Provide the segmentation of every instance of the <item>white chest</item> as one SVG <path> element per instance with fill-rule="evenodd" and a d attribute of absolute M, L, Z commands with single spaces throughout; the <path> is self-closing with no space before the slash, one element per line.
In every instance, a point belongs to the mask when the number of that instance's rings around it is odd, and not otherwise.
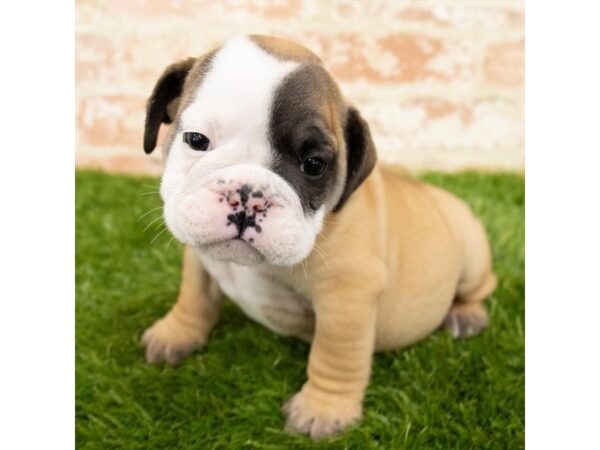
<path fill-rule="evenodd" d="M 218 261 L 201 255 L 204 267 L 217 282 L 224 294 L 239 306 L 247 316 L 275 332 L 285 335 L 292 335 L 304 338 L 309 338 L 314 327 L 314 315 L 309 300 L 296 289 L 267 267 L 261 266 L 244 266 L 233 263 Z"/>

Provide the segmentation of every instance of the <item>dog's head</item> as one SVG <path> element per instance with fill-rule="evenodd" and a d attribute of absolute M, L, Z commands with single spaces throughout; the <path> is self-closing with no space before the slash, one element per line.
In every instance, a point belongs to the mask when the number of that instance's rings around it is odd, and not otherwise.
<path fill-rule="evenodd" d="M 375 166 L 376 156 L 368 126 L 356 110 L 345 103 L 336 84 L 315 55 L 303 47 L 283 40 L 261 36 L 245 36 L 232 39 L 216 50 L 196 59 L 191 58 L 169 66 L 158 81 L 148 102 L 143 149 L 148 153 L 155 149 L 160 123 L 174 123 L 162 144 L 165 168 L 160 191 L 163 199 L 166 224 L 176 238 L 214 258 L 245 264 L 268 263 L 282 266 L 297 264 L 310 254 L 327 212 L 339 210 Z"/>

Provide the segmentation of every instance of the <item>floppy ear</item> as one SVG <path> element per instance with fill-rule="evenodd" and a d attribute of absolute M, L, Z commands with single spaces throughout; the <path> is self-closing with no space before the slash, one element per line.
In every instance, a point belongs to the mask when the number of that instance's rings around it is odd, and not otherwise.
<path fill-rule="evenodd" d="M 375 147 L 370 132 L 368 125 L 355 108 L 349 107 L 346 114 L 344 129 L 344 133 L 347 155 L 347 172 L 344 190 L 338 202 L 333 211 L 338 212 L 357 187 L 364 181 L 374 168 L 377 158 Z"/>
<path fill-rule="evenodd" d="M 147 104 L 144 135 L 144 151 L 148 154 L 152 152 L 156 146 L 159 130 L 161 123 L 169 124 L 174 120 L 179 104 L 179 97 L 181 96 L 185 80 L 189 72 L 196 60 L 195 58 L 189 58 L 185 60 L 180 61 L 167 67 L 157 82 Z"/>

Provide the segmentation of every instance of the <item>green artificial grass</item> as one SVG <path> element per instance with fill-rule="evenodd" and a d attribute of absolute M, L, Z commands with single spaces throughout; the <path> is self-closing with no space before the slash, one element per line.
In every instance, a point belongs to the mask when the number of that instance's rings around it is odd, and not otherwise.
<path fill-rule="evenodd" d="M 298 340 L 278 336 L 247 318 L 237 307 L 228 301 L 207 348 L 186 360 L 178 369 L 146 364 L 139 342 L 142 331 L 167 312 L 178 294 L 182 247 L 165 231 L 151 242 L 163 228 L 159 208 L 136 221 L 144 213 L 160 206 L 156 178 L 137 178 L 79 171 L 76 175 L 76 445 L 83 449 L 174 449 L 178 448 L 227 449 L 363 448 L 418 449 L 515 449 L 524 447 L 524 177 L 518 174 L 427 174 L 422 177 L 463 197 L 483 220 L 491 240 L 499 286 L 488 302 L 492 325 L 479 337 L 458 341 L 441 331 L 409 349 L 376 355 L 364 406 L 364 421 L 343 434 L 314 445 L 308 437 L 286 433 L 280 406 L 303 384 L 309 346 Z"/>

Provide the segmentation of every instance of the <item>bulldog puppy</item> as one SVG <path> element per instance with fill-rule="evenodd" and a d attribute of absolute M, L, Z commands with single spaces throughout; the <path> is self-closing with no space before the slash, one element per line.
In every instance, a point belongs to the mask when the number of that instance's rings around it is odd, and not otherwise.
<path fill-rule="evenodd" d="M 423 339 L 441 326 L 448 328 L 456 338 L 478 334 L 489 322 L 482 301 L 494 290 L 496 282 L 491 266 L 490 249 L 484 229 L 463 201 L 440 189 L 397 174 L 379 165 L 369 127 L 356 109 L 348 103 L 318 57 L 302 46 L 279 39 L 255 35 L 232 38 L 215 51 L 170 65 L 157 82 L 147 105 L 144 142 L 146 154 L 155 148 L 160 125 L 172 123 L 163 145 L 165 168 L 160 188 L 166 223 L 173 235 L 185 245 L 180 295 L 169 313 L 146 331 L 142 338 L 148 362 L 175 364 L 205 344 L 218 319 L 222 294 L 230 298 L 251 318 L 278 333 L 311 341 L 306 384 L 284 405 L 288 427 L 316 439 L 337 433 L 361 417 L 364 393 L 369 380 L 373 351 L 402 348 Z"/>

